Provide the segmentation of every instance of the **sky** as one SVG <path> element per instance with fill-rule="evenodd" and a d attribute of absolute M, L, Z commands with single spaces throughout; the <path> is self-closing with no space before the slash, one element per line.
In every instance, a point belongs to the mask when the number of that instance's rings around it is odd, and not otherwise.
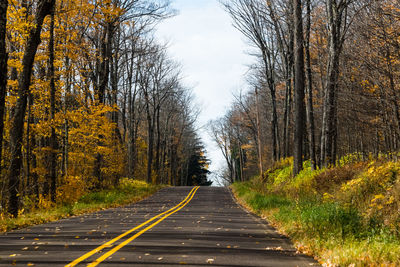
<path fill-rule="evenodd" d="M 193 88 L 195 103 L 201 105 L 201 113 L 198 119 L 199 134 L 202 139 L 207 151 L 207 157 L 211 160 L 210 171 L 216 171 L 224 165 L 224 159 L 205 126 L 211 120 L 217 119 L 225 115 L 233 100 L 233 94 L 245 86 L 244 76 L 252 59 L 245 52 L 247 48 L 242 36 L 232 25 L 231 18 L 223 9 L 218 0 L 172 0 L 172 7 L 178 11 L 178 15 L 162 22 L 158 25 L 156 34 L 161 43 L 167 43 L 169 56 L 182 64 L 183 83 Z M 215 178 L 211 176 L 212 181 Z"/>

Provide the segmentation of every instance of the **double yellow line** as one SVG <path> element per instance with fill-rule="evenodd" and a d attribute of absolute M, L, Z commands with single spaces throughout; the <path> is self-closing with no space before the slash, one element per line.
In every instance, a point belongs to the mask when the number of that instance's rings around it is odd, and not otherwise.
<path fill-rule="evenodd" d="M 184 200 L 172 208 L 164 212 L 157 215 L 137 226 L 127 231 L 111 240 L 87 253 L 78 258 L 65 266 L 66 267 L 71 267 L 75 266 L 86 259 L 106 248 L 110 248 L 117 241 L 135 231 L 143 227 L 153 221 L 159 218 L 159 219 L 150 225 L 141 230 L 126 240 L 104 254 L 91 263 L 86 266 L 92 267 L 96 266 L 116 252 L 123 247 L 141 235 L 148 230 L 152 228 L 171 215 L 177 212 L 187 205 L 191 201 L 199 187 L 200 186 L 195 186 L 189 193 Z"/>

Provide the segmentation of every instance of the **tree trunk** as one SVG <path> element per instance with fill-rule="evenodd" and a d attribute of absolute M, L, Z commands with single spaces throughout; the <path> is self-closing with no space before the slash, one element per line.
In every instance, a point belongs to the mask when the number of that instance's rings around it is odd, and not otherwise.
<path fill-rule="evenodd" d="M 107 86 L 109 81 L 110 69 L 110 60 L 112 56 L 111 49 L 111 42 L 113 30 L 113 27 L 109 22 L 106 27 L 103 31 L 102 37 L 100 43 L 100 50 L 101 60 L 99 70 L 99 84 L 97 90 L 97 99 L 99 103 L 104 104 L 105 102 L 105 95 Z"/>
<path fill-rule="evenodd" d="M 156 181 L 157 183 L 161 183 L 160 178 L 160 160 L 161 138 L 160 119 L 160 107 L 158 106 L 156 110 L 155 116 L 156 126 L 156 149 L 154 165 L 154 170 L 156 170 L 156 176 L 157 174 Z"/>
<path fill-rule="evenodd" d="M 4 125 L 5 103 L 5 99 L 7 88 L 7 65 L 8 55 L 6 49 L 6 41 L 5 43 L 6 36 L 7 12 L 8 4 L 8 0 L 0 0 L 0 172 L 1 174 L 2 150 L 3 139 Z"/>
<path fill-rule="evenodd" d="M 147 157 L 147 182 L 149 183 L 153 183 L 152 174 L 152 168 L 153 158 L 154 152 L 153 154 L 154 140 L 154 117 L 152 118 L 149 108 L 149 104 L 147 103 L 147 130 L 148 138 Z"/>
<path fill-rule="evenodd" d="M 273 109 L 272 116 L 272 120 L 273 140 L 273 158 L 274 162 L 278 161 L 280 157 L 280 150 L 279 129 L 278 121 L 277 108 L 277 104 L 276 97 L 275 82 L 271 80 L 271 84 L 270 86 L 274 88 L 272 89 L 273 88 L 270 89 L 271 93 L 272 109 Z"/>
<path fill-rule="evenodd" d="M 286 158 L 288 157 L 288 143 L 289 141 L 287 137 L 288 127 L 288 122 L 289 102 L 289 90 L 291 90 L 289 82 L 290 81 L 286 80 L 285 93 L 284 111 L 283 124 L 283 157 Z"/>
<path fill-rule="evenodd" d="M 134 97 L 132 97 L 132 90 L 131 88 L 132 84 L 130 81 L 128 86 L 130 86 L 129 90 L 128 101 L 128 108 L 129 112 L 128 117 L 128 124 L 127 122 L 128 128 L 128 173 L 130 178 L 134 178 L 135 166 L 135 148 L 136 144 L 135 131 L 135 120 L 134 101 Z"/>
<path fill-rule="evenodd" d="M 333 156 L 334 145 L 336 133 L 335 125 L 336 105 L 335 106 L 336 101 L 337 93 L 336 94 L 338 75 L 339 67 L 339 58 L 338 51 L 334 47 L 330 47 L 330 53 L 329 62 L 327 76 L 327 84 L 325 92 L 325 101 L 323 119 L 323 128 L 324 144 L 324 149 L 321 153 L 322 157 L 321 163 L 322 162 L 324 166 L 332 165 L 335 160 Z"/>
<path fill-rule="evenodd" d="M 61 172 L 61 176 L 65 178 L 68 174 L 68 161 L 69 143 L 68 139 L 69 133 L 69 124 L 67 118 L 66 120 L 65 118 L 63 127 L 62 148 L 62 155 Z M 69 101 L 71 92 L 71 84 L 72 86 L 71 77 L 72 75 L 70 74 L 71 70 L 70 64 L 70 60 L 68 56 L 66 56 L 65 59 L 65 67 L 67 71 L 66 79 L 65 92 L 66 97 L 65 97 L 63 109 L 64 114 L 68 114 L 67 113 L 69 109 L 70 105 Z"/>
<path fill-rule="evenodd" d="M 258 155 L 259 161 L 259 166 L 260 178 L 264 179 L 263 178 L 263 173 L 264 175 L 263 168 L 263 155 L 262 151 L 261 134 L 260 123 L 259 108 L 259 104 L 258 89 L 259 88 L 255 87 L 256 106 L 256 114 L 257 132 Z"/>
<path fill-rule="evenodd" d="M 112 23 L 107 23 L 107 25 L 103 32 L 102 38 L 100 42 L 100 52 L 101 58 L 99 74 L 99 85 L 97 89 L 97 93 L 96 97 L 99 104 L 105 104 L 106 100 L 105 98 L 106 94 L 106 90 L 109 82 L 110 70 L 110 60 L 112 56 L 112 41 L 114 30 Z M 101 169 L 103 165 L 104 157 L 101 153 L 97 153 L 95 157 L 95 161 L 94 165 L 93 174 L 97 179 L 98 184 L 97 187 L 99 188 L 103 187 L 103 182 L 104 178 Z M 103 136 L 99 136 L 99 140 L 103 138 Z M 101 140 L 98 144 L 101 145 Z"/>
<path fill-rule="evenodd" d="M 56 170 L 57 166 L 57 148 L 58 150 L 57 138 L 53 120 L 55 119 L 56 107 L 56 93 L 55 80 L 54 57 L 54 23 L 54 7 L 51 14 L 50 28 L 49 51 L 49 66 L 50 88 L 50 118 L 52 122 L 50 141 L 50 149 L 51 147 L 50 156 L 50 193 L 52 202 L 56 202 L 56 186 L 57 174 Z"/>
<path fill-rule="evenodd" d="M 304 43 L 303 32 L 302 9 L 301 0 L 293 0 L 294 12 L 295 38 L 295 118 L 294 141 L 294 156 L 293 175 L 297 175 L 301 171 L 302 167 L 303 158 L 302 157 L 303 153 L 303 149 L 304 127 L 306 123 L 305 118 L 305 107 L 304 100 L 305 96 L 304 94 L 305 84 L 304 61 Z"/>
<path fill-rule="evenodd" d="M 327 0 L 328 27 L 329 47 L 327 69 L 327 74 L 325 94 L 324 105 L 321 141 L 321 164 L 325 166 L 334 165 L 336 158 L 337 128 L 337 87 L 339 75 L 339 68 L 341 49 L 342 51 L 343 38 L 341 30 L 343 17 L 345 13 L 344 11 L 347 7 L 347 3 L 344 3 L 339 7 L 334 0 Z"/>
<path fill-rule="evenodd" d="M 30 30 L 26 45 L 22 62 L 22 71 L 20 75 L 18 83 L 19 87 L 18 94 L 18 98 L 14 108 L 13 116 L 11 120 L 10 136 L 11 152 L 11 160 L 8 177 L 9 184 L 8 187 L 10 196 L 9 199 L 8 212 L 15 217 L 17 217 L 19 204 L 18 198 L 18 191 L 21 167 L 22 165 L 22 150 L 21 152 L 23 137 L 24 120 L 27 104 L 27 97 L 29 93 L 29 88 L 31 80 L 32 69 L 37 48 L 41 41 L 40 36 L 44 19 L 48 15 L 50 14 L 56 0 L 41 0 L 38 5 L 37 11 L 34 22 L 34 27 Z"/>
<path fill-rule="evenodd" d="M 307 110 L 309 126 L 309 149 L 311 165 L 312 170 L 316 169 L 315 141 L 315 132 L 314 111 L 313 104 L 312 71 L 311 67 L 310 44 L 311 22 L 311 0 L 306 1 L 307 6 L 306 29 L 306 35 L 305 46 L 307 70 L 306 74 L 307 78 L 307 91 L 308 95 Z"/>
<path fill-rule="evenodd" d="M 120 53 L 118 45 L 119 41 L 120 41 L 120 34 L 117 34 L 115 40 L 110 40 L 113 41 L 118 44 L 116 46 L 115 44 L 115 50 L 112 54 L 111 66 L 110 77 L 112 90 L 112 100 L 111 105 L 114 105 L 116 108 L 118 104 L 118 81 L 120 77 L 119 76 L 119 59 Z M 114 127 L 115 137 L 117 142 L 122 143 L 122 136 L 120 130 L 118 126 L 119 120 L 119 110 L 116 110 L 112 112 L 112 122 L 115 123 L 115 129 Z M 109 42 L 109 46 L 111 46 L 113 42 Z M 110 32 L 109 35 L 113 34 L 114 33 Z M 109 31 L 113 31 L 113 30 L 110 26 L 111 30 Z M 111 50 L 110 53 L 112 52 Z"/>
<path fill-rule="evenodd" d="M 31 190 L 33 189 L 35 185 L 33 183 L 31 179 L 31 168 L 30 164 L 31 162 L 32 148 L 30 136 L 31 136 L 31 131 L 32 115 L 31 111 L 32 101 L 32 97 L 31 93 L 28 97 L 28 105 L 27 109 L 28 109 L 27 115 L 27 119 L 26 140 L 26 182 L 27 180 L 26 187 L 27 187 L 28 195 L 31 194 Z"/>
<path fill-rule="evenodd" d="M 27 132 L 26 136 L 27 140 L 27 169 L 28 181 L 30 181 L 28 185 L 30 194 L 34 194 L 35 196 L 34 202 L 36 208 L 39 203 L 39 189 L 40 189 L 37 172 L 36 170 L 37 166 L 37 161 L 35 153 L 32 152 L 32 148 L 36 148 L 36 139 L 34 134 L 30 130 L 30 125 L 35 123 L 35 119 L 32 115 L 31 110 L 34 100 L 32 94 L 29 94 L 28 99 L 28 115 Z"/>
<path fill-rule="evenodd" d="M 272 157 L 273 161 L 277 161 L 279 157 L 278 152 L 279 136 L 279 132 L 277 116 L 276 92 L 275 87 L 275 81 L 273 75 L 273 66 L 271 56 L 268 52 L 265 46 L 262 50 L 262 54 L 265 71 L 266 78 L 270 93 L 271 99 L 272 108 L 271 121 L 271 125 L 272 149 Z"/>
<path fill-rule="evenodd" d="M 148 183 L 152 183 L 152 169 L 153 155 L 154 137 L 154 130 L 152 126 L 150 124 L 148 127 L 148 139 L 147 160 L 148 160 L 147 167 L 147 181 Z"/>

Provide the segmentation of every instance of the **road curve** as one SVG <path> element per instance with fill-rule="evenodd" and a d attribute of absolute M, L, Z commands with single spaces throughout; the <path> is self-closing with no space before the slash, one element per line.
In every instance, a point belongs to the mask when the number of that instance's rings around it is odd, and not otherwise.
<path fill-rule="evenodd" d="M 297 253 L 288 239 L 278 233 L 259 218 L 246 212 L 235 203 L 228 189 L 215 187 L 173 187 L 163 189 L 151 197 L 138 203 L 121 208 L 111 209 L 10 232 L 0 235 L 0 266 L 65 266 L 75 261 L 74 266 L 130 266 L 244 266 L 315 266 L 319 264 L 311 258 Z M 149 220 L 146 224 L 137 229 L 134 228 Z"/>

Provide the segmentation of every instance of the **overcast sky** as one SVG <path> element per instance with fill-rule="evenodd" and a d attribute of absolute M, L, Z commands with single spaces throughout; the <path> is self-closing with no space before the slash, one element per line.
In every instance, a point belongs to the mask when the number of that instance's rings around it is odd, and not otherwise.
<path fill-rule="evenodd" d="M 169 46 L 168 50 L 171 57 L 182 64 L 183 68 L 184 84 L 194 88 L 195 100 L 201 107 L 202 112 L 199 118 L 198 127 L 201 128 L 199 133 L 202 138 L 207 150 L 207 156 L 213 161 L 210 167 L 211 171 L 217 170 L 223 163 L 222 155 L 213 142 L 204 128 L 208 121 L 221 117 L 225 114 L 233 99 L 232 94 L 244 86 L 244 76 L 251 59 L 246 53 L 246 45 L 240 33 L 232 26 L 230 17 L 222 8 L 218 0 L 173 0 L 173 8 L 179 11 L 178 15 L 161 23 L 158 27 L 157 34 L 158 39 L 163 43 L 167 42 Z"/>

